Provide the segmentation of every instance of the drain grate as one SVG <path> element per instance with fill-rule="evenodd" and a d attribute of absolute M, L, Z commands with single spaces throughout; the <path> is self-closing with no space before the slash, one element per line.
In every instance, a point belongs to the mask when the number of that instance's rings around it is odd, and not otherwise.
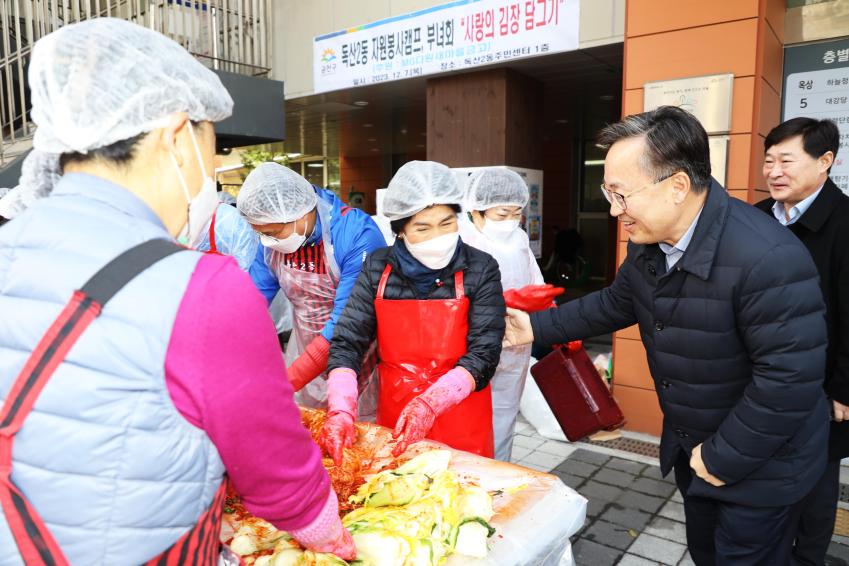
<path fill-rule="evenodd" d="M 629 438 L 622 437 L 607 441 L 600 441 L 584 440 L 579 443 L 620 450 L 631 453 L 654 458 L 659 458 L 659 447 L 657 444 L 640 440 Z"/>

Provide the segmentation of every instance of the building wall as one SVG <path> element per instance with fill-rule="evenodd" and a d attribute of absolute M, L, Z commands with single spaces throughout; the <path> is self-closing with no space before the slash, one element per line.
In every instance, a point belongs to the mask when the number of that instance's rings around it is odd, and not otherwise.
<path fill-rule="evenodd" d="M 623 97 L 623 115 L 643 112 L 643 86 L 647 82 L 729 72 L 734 74 L 732 121 L 728 161 L 727 189 L 734 197 L 754 203 L 768 196 L 761 173 L 764 136 L 780 119 L 785 4 L 783 0 L 717 0 L 707 3 L 688 2 L 688 9 L 680 10 L 680 0 L 628 0 L 626 19 Z M 643 347 L 637 328 L 633 327 L 616 334 L 614 341 L 614 392 L 628 420 L 626 428 L 656 434 L 660 432 L 662 419 Z M 620 264 L 625 259 L 627 236 L 620 231 L 617 257 Z"/>
<path fill-rule="evenodd" d="M 285 81 L 286 98 L 295 98 L 313 94 L 312 62 L 314 37 L 324 34 L 445 3 L 444 0 L 275 0 L 274 5 L 272 40 L 272 78 Z M 581 0 L 580 49 L 623 41 L 626 0 Z"/>
<path fill-rule="evenodd" d="M 427 158 L 453 167 L 471 167 L 505 165 L 535 169 L 541 168 L 540 129 L 542 101 L 542 90 L 533 80 L 510 69 L 498 68 L 429 79 L 427 83 Z"/>
<path fill-rule="evenodd" d="M 849 35 L 849 0 L 831 0 L 826 2 L 814 3 L 788 8 L 785 21 L 785 44 L 788 45 L 819 40 L 841 37 Z"/>
<path fill-rule="evenodd" d="M 343 200 L 349 202 L 349 193 L 352 189 L 365 195 L 365 204 L 364 209 L 372 215 L 376 209 L 375 195 L 376 190 L 384 186 L 386 158 L 380 155 L 352 157 L 341 156 L 340 161 L 340 194 Z"/>
<path fill-rule="evenodd" d="M 542 150 L 542 168 L 544 172 L 543 183 L 544 188 L 543 203 L 543 263 L 549 258 L 554 246 L 556 230 L 572 228 L 572 191 L 579 190 L 577 187 L 573 188 L 573 160 L 569 158 L 577 147 L 573 142 L 573 135 L 571 130 L 568 126 L 564 135 L 541 144 Z"/>

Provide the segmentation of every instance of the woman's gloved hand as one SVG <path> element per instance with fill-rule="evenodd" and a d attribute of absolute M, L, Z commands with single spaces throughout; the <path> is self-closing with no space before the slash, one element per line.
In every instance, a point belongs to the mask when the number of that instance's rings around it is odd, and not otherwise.
<path fill-rule="evenodd" d="M 503 294 L 507 307 L 529 312 L 534 312 L 547 309 L 553 306 L 554 298 L 564 293 L 565 289 L 561 287 L 556 287 L 550 284 L 542 285 L 528 285 L 519 289 L 510 289 L 504 292 Z"/>
<path fill-rule="evenodd" d="M 393 435 L 397 442 L 391 453 L 395 456 L 402 454 L 410 444 L 417 442 L 425 438 L 430 431 L 437 417 L 443 414 L 458 404 L 471 394 L 475 387 L 475 381 L 471 374 L 464 368 L 458 366 L 443 375 L 423 393 L 410 401 L 402 411 L 396 424 Z"/>
<path fill-rule="evenodd" d="M 356 557 L 356 548 L 353 540 L 349 532 L 342 524 L 339 515 L 337 494 L 331 489 L 327 501 L 317 517 L 307 527 L 289 531 L 293 538 L 306 548 L 315 552 L 326 553 L 331 553 L 346 561 L 353 561 Z"/>
<path fill-rule="evenodd" d="M 322 544 L 316 544 L 308 548 L 316 552 L 333 554 L 346 561 L 352 561 L 356 559 L 356 547 L 350 532 L 343 526 L 339 518 L 338 525 L 339 531 L 337 537 L 330 541 Z"/>
<path fill-rule="evenodd" d="M 353 370 L 346 368 L 336 368 L 329 374 L 327 387 L 328 399 L 327 419 L 321 431 L 319 438 L 319 444 L 333 459 L 337 466 L 341 465 L 345 448 L 350 448 L 356 439 L 356 430 L 354 424 L 357 413 L 358 388 L 356 374 Z"/>
<path fill-rule="evenodd" d="M 305 350 L 291 365 L 287 371 L 288 379 L 295 392 L 297 392 L 314 379 L 326 369 L 329 355 L 330 344 L 322 335 L 318 335 L 308 344 Z"/>

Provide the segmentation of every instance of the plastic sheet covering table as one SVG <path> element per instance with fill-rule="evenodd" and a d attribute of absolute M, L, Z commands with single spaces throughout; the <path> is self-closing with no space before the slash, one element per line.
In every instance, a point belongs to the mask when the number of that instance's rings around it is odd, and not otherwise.
<path fill-rule="evenodd" d="M 458 451 L 452 451 L 451 469 L 455 470 L 461 477 L 467 475 L 475 478 L 484 489 L 502 493 L 493 497 L 494 516 L 491 522 L 497 533 L 490 538 L 490 549 L 486 559 L 471 559 L 455 554 L 448 558 L 447 565 L 534 565 L 539 566 L 572 565 L 573 561 L 569 537 L 577 533 L 584 524 L 586 511 L 586 499 L 564 484 L 556 476 Z"/>
<path fill-rule="evenodd" d="M 461 481 L 465 479 L 474 482 L 493 494 L 494 515 L 490 523 L 497 531 L 489 540 L 489 551 L 486 558 L 475 559 L 456 554 L 451 555 L 444 564 L 448 566 L 568 566 L 574 564 L 569 538 L 580 530 L 585 520 L 587 500 L 567 486 L 557 476 L 448 448 L 452 453 L 450 468 L 457 473 Z M 391 436 L 387 428 L 368 423 L 358 423 L 358 446 L 374 447 L 376 469 L 391 460 Z M 401 457 L 405 460 L 428 450 L 447 447 L 438 443 L 426 441 L 414 445 Z M 221 540 L 227 540 L 232 534 L 234 525 L 225 522 Z M 307 415 L 320 413 L 308 410 Z"/>

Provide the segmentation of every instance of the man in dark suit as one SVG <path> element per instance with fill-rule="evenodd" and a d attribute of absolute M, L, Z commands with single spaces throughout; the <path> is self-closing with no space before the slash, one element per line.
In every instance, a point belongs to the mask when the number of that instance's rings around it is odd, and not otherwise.
<path fill-rule="evenodd" d="M 756 205 L 793 232 L 809 250 L 820 276 L 820 283 L 827 309 L 828 344 L 824 387 L 833 409 L 827 467 L 821 479 L 799 505 L 790 532 L 795 537 L 794 556 L 799 564 L 810 565 L 823 564 L 834 526 L 839 490 L 839 473 L 840 459 L 849 456 L 849 200 L 828 176 L 839 147 L 839 131 L 832 121 L 807 118 L 794 118 L 774 128 L 765 139 L 765 156 L 763 172 L 772 196 Z"/>
<path fill-rule="evenodd" d="M 694 116 L 678 108 L 664 106 L 605 127 L 598 142 L 609 148 L 604 163 L 604 184 L 600 189 L 629 239 L 627 255 L 610 287 L 551 309 L 531 314 L 509 309 L 504 344 L 558 344 L 614 331 L 638 324 L 664 419 L 660 448 L 661 471 L 666 474 L 673 470 L 683 497 L 688 546 L 694 562 L 699 566 L 742 565 L 785 566 L 792 559 L 787 527 L 797 504 L 820 479 L 827 460 L 828 404 L 823 389 L 827 342 L 825 307 L 814 262 L 800 241 L 776 222 L 749 205 L 731 197 L 711 176 L 707 133 Z"/>

